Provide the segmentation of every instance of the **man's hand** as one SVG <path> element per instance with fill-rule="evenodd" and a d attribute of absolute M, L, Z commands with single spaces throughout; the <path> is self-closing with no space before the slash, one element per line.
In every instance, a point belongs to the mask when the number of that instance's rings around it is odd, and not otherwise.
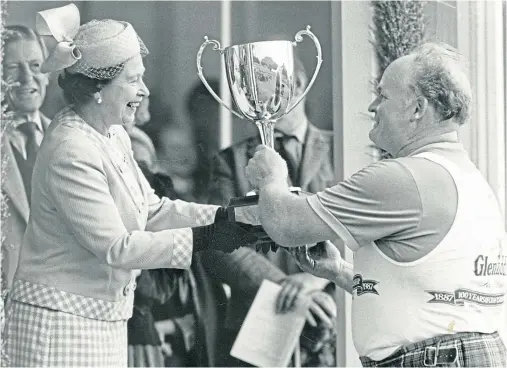
<path fill-rule="evenodd" d="M 309 303 L 309 307 L 306 315 L 307 321 L 311 326 L 316 327 L 319 323 L 324 326 L 328 328 L 333 327 L 334 323 L 337 313 L 336 309 L 337 309 L 336 305 L 333 299 L 330 295 L 323 291 L 315 290 L 308 293 L 306 296 L 310 298 Z"/>
<path fill-rule="evenodd" d="M 165 341 L 166 335 L 173 335 L 176 331 L 176 327 L 175 323 L 170 319 L 155 322 L 155 327 L 158 333 L 162 346 L 162 351 L 165 356 L 172 356 L 173 352 L 172 349 L 171 344 Z"/>
<path fill-rule="evenodd" d="M 297 263 L 302 270 L 310 273 L 318 277 L 325 278 L 332 281 L 335 281 L 340 272 L 342 260 L 340 252 L 335 245 L 328 241 L 321 242 L 312 247 L 300 247 L 287 249 L 288 252 L 295 258 Z"/>
<path fill-rule="evenodd" d="M 321 290 L 324 286 L 321 279 L 319 279 L 308 273 L 301 272 L 301 273 L 292 274 L 285 277 L 280 284 L 283 287 L 277 297 L 276 306 L 276 311 L 279 313 L 284 313 L 292 309 L 295 305 L 299 296 L 316 290 Z"/>
<path fill-rule="evenodd" d="M 292 274 L 285 277 L 280 284 L 282 286 L 282 290 L 280 292 L 277 297 L 276 304 L 276 311 L 279 313 L 283 313 L 287 312 L 293 308 L 296 304 L 297 299 L 300 293 L 308 292 L 314 289 L 308 279 L 309 274 L 301 273 L 295 273 L 297 274 Z"/>
<path fill-rule="evenodd" d="M 248 181 L 256 188 L 260 188 L 268 183 L 277 182 L 287 185 L 288 170 L 286 163 L 280 155 L 273 149 L 264 145 L 259 145 L 256 149 L 254 156 L 249 161 L 245 170 Z"/>

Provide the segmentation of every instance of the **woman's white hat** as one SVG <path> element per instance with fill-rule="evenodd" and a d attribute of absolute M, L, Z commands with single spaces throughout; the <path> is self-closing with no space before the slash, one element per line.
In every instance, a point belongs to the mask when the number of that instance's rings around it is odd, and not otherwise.
<path fill-rule="evenodd" d="M 42 72 L 53 72 L 65 69 L 70 73 L 80 73 L 92 78 L 104 80 L 113 78 L 122 67 L 121 64 L 139 54 L 145 57 L 149 52 L 130 23 L 108 19 L 102 20 L 93 20 L 80 26 L 80 16 L 78 8 L 72 3 L 65 6 L 38 12 L 36 18 L 36 29 L 42 36 L 53 36 L 59 43 L 44 62 L 41 68 Z"/>

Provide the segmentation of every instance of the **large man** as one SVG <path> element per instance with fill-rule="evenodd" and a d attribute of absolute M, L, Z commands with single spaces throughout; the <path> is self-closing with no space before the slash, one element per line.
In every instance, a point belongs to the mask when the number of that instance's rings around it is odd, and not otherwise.
<path fill-rule="evenodd" d="M 278 305 L 281 312 L 290 309 L 298 296 L 306 292 L 312 292 L 314 312 L 329 322 L 329 316 L 334 316 L 336 307 L 333 298 L 322 291 L 329 282 L 302 271 L 285 251 L 270 252 L 264 256 L 253 249 L 242 248 L 231 254 L 217 252 L 202 254 L 202 263 L 209 274 L 227 284 L 231 287 L 231 298 L 223 336 L 225 348 L 224 353 L 228 355 L 254 297 L 263 280 L 267 279 L 282 284 L 283 288 L 278 300 Z M 285 178 L 291 185 L 301 187 L 303 191 L 315 192 L 323 189 L 335 182 L 332 161 L 332 135 L 310 124 L 305 113 L 305 104 L 303 100 L 291 113 L 277 122 L 275 128 L 275 133 L 277 148 L 291 164 L 293 169 L 289 178 Z M 242 196 L 254 188 L 249 185 L 245 176 L 245 166 L 252 156 L 256 147 L 261 144 L 260 137 L 256 136 L 245 140 L 221 152 L 215 159 L 211 167 L 210 202 L 227 206 L 230 198 Z M 335 366 L 334 340 L 332 327 L 327 326 L 321 320 L 317 327 L 307 326 L 302 341 L 302 366 Z M 294 98 L 301 96 L 307 85 L 307 76 L 300 60 L 295 58 L 295 78 L 296 84 Z M 245 364 L 228 356 L 222 364 L 236 366 Z"/>
<path fill-rule="evenodd" d="M 502 217 L 494 194 L 458 140 L 458 128 L 468 120 L 470 114 L 471 88 L 454 50 L 445 45 L 426 44 L 409 55 L 399 58 L 386 69 L 378 86 L 377 97 L 368 109 L 374 114 L 375 122 L 369 136 L 374 143 L 392 155 L 393 159 L 373 163 L 343 182 L 302 200 L 290 194 L 283 177 L 286 172 L 285 164 L 276 153 L 265 147 L 259 148 L 247 168 L 247 176 L 252 183 L 260 188 L 260 204 L 261 222 L 268 233 L 276 242 L 295 245 L 315 242 L 340 236 L 354 252 L 353 272 L 350 264 L 340 259 L 337 251 L 328 244 L 319 248 L 324 254 L 313 259 L 302 252 L 296 252 L 305 269 L 334 280 L 353 294 L 352 320 L 354 343 L 364 366 L 507 366 L 507 352 L 497 330 L 505 324 L 504 300 L 507 282 L 507 247 Z"/>
<path fill-rule="evenodd" d="M 13 114 L 13 124 L 9 124 L 3 137 L 2 154 L 7 160 L 5 175 L 3 181 L 2 190 L 6 196 L 8 216 L 2 226 L 4 254 L 2 264 L 2 270 L 8 290 L 11 285 L 18 261 L 19 250 L 28 220 L 29 213 L 31 186 L 31 177 L 37 149 L 50 122 L 39 110 L 44 100 L 48 83 L 48 76 L 40 72 L 40 67 L 46 56 L 46 50 L 45 45 L 39 35 L 32 29 L 22 26 L 7 26 L 3 34 L 4 40 L 3 79 L 12 85 L 5 95 L 9 109 Z"/>

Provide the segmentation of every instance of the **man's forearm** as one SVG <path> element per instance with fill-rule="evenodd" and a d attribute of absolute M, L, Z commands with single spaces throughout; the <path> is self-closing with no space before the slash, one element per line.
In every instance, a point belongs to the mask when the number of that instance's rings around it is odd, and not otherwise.
<path fill-rule="evenodd" d="M 263 280 L 268 279 L 279 284 L 287 275 L 270 261 L 250 248 L 242 247 L 230 254 L 226 254 L 218 251 L 206 251 L 198 254 L 199 260 L 202 266 L 209 276 L 224 283 L 229 285 L 234 290 L 242 290 L 242 292 L 255 295 Z"/>
<path fill-rule="evenodd" d="M 258 206 L 260 220 L 265 230 L 276 243 L 286 245 L 290 245 L 287 238 L 288 226 L 287 222 L 290 213 L 289 209 L 291 200 L 296 200 L 289 191 L 287 185 L 277 185 L 277 183 L 273 183 L 260 189 L 260 196 Z"/>
<path fill-rule="evenodd" d="M 278 244 L 289 247 L 299 246 L 307 244 L 312 244 L 329 239 L 335 238 L 336 234 L 311 208 L 304 196 L 296 195 L 290 192 L 286 184 L 278 183 L 274 182 L 266 185 L 260 189 L 259 212 L 261 223 L 264 229 L 273 240 Z"/>

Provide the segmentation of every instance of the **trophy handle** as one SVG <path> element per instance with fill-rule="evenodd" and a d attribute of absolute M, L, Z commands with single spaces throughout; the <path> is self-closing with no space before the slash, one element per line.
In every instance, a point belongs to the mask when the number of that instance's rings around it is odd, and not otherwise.
<path fill-rule="evenodd" d="M 293 42 L 293 46 L 297 46 L 297 44 L 303 40 L 302 35 L 306 35 L 311 38 L 314 43 L 317 50 L 317 64 L 314 71 L 313 75 L 304 92 L 295 102 L 285 113 L 285 115 L 291 112 L 303 99 L 307 94 L 312 86 L 317 76 L 321 66 L 322 62 L 322 52 L 320 43 L 318 39 L 310 30 L 311 27 L 308 25 L 305 30 L 299 31 L 295 36 L 295 41 Z"/>
<path fill-rule="evenodd" d="M 203 73 L 203 69 L 201 65 L 201 60 L 204 49 L 210 44 L 213 44 L 213 50 L 218 51 L 221 55 L 224 53 L 224 49 L 221 49 L 221 45 L 220 45 L 219 41 L 213 40 L 208 40 L 207 36 L 204 37 L 205 40 L 199 49 L 197 55 L 197 72 L 199 77 L 207 89 L 210 93 L 222 106 L 226 108 L 239 118 L 244 119 L 244 117 L 225 104 L 225 103 L 213 90 L 208 83 Z"/>

